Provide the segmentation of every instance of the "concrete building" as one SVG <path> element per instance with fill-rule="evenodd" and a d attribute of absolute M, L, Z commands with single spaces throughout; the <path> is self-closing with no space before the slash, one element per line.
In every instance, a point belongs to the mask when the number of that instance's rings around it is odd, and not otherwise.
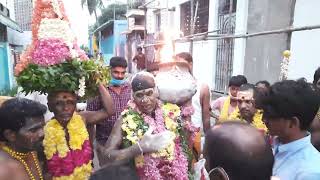
<path fill-rule="evenodd" d="M 14 5 L 13 1 L 0 0 L 0 91 L 6 90 L 12 88 L 15 84 L 13 73 L 13 69 L 18 60 L 18 56 L 17 52 L 20 50 L 20 45 L 13 39 L 23 31 L 15 21 L 14 16 Z"/>
<path fill-rule="evenodd" d="M 310 82 L 314 71 L 320 64 L 318 59 L 316 61 L 317 43 L 320 39 L 320 30 L 317 29 L 301 31 L 289 30 L 298 27 L 320 25 L 319 13 L 316 9 L 320 4 L 317 0 L 309 0 L 308 2 L 301 0 L 283 0 L 279 1 L 259 0 L 244 0 L 240 1 L 234 0 L 177 0 L 173 1 L 165 0 L 149 0 L 145 2 L 146 12 L 146 31 L 148 36 L 151 35 L 155 36 L 159 31 L 165 31 L 169 28 L 173 29 L 177 29 L 183 33 L 183 37 L 177 39 L 175 45 L 175 52 L 178 53 L 184 51 L 192 53 L 194 60 L 194 72 L 195 77 L 209 84 L 213 91 L 220 92 L 227 92 L 228 79 L 233 75 L 243 74 L 247 77 L 249 82 L 254 83 L 260 80 L 267 80 L 272 83 L 278 81 L 280 72 L 280 64 L 282 60 L 282 52 L 287 49 L 292 49 L 292 55 L 289 70 L 289 78 L 295 79 L 305 76 Z M 194 35 L 190 36 L 192 24 L 191 17 L 192 16 L 191 7 L 193 2 L 193 14 L 195 22 Z M 280 33 L 273 32 L 257 35 L 256 33 L 264 32 L 280 30 Z"/>
<path fill-rule="evenodd" d="M 11 38 L 13 38 L 12 42 L 13 41 L 22 46 L 22 49 L 26 48 L 29 44 L 31 44 L 32 39 L 32 35 L 31 26 L 32 22 L 33 4 L 33 0 L 14 0 L 14 9 L 15 19 L 23 31 L 23 33 L 18 34 L 14 34 L 16 35 Z"/>
<path fill-rule="evenodd" d="M 99 45 L 100 53 L 102 53 L 103 59 L 106 64 L 109 65 L 109 62 L 112 56 L 120 56 L 125 57 L 125 52 L 126 36 L 122 34 L 121 33 L 127 29 L 127 21 L 125 20 L 111 20 L 103 24 L 94 31 L 95 34 L 96 32 L 100 35 L 99 38 Z"/>
<path fill-rule="evenodd" d="M 33 10 L 33 1 L 31 0 L 14 0 L 15 17 L 16 21 L 22 29 L 24 31 L 31 31 L 32 12 Z"/>
<path fill-rule="evenodd" d="M 144 38 L 145 26 L 144 28 L 145 18 L 144 11 L 142 10 L 136 9 L 132 9 L 127 12 L 126 16 L 128 20 L 128 29 L 121 34 L 125 34 L 127 38 L 126 47 L 126 58 L 128 61 L 128 66 L 129 72 L 132 72 L 132 60 L 135 55 L 136 55 L 137 51 L 136 52 L 137 47 L 142 47 L 144 42 Z"/>

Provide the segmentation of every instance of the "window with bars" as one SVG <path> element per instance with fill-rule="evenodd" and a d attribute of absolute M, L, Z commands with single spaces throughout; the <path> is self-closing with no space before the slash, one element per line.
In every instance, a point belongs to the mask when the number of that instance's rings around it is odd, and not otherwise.
<path fill-rule="evenodd" d="M 7 40 L 7 35 L 6 26 L 5 26 L 0 23 L 0 42 L 6 42 Z"/>
<path fill-rule="evenodd" d="M 217 47 L 216 62 L 215 85 L 215 91 L 227 93 L 228 89 L 228 84 L 232 74 L 233 68 L 234 43 L 234 39 L 222 39 L 217 41 Z M 218 23 L 218 30 L 219 28 L 218 34 L 234 34 L 235 30 L 236 15 L 235 10 L 236 12 L 236 5 L 237 1 L 235 0 L 219 0 Z M 230 2 L 232 1 L 232 5 Z M 231 14 L 230 12 L 231 9 Z"/>
<path fill-rule="evenodd" d="M 232 1 L 232 13 L 236 12 L 236 10 L 237 0 L 224 0 L 220 0 L 219 3 L 219 9 L 218 7 L 219 11 L 218 9 L 219 14 L 229 14 L 230 10 L 230 5 L 231 1 Z"/>
<path fill-rule="evenodd" d="M 209 0 L 199 0 L 197 1 L 195 0 L 193 10 L 194 8 L 194 13 L 196 13 L 195 24 L 194 34 L 199 33 L 206 32 L 208 31 L 209 13 Z M 181 16 L 180 24 L 180 28 L 181 30 L 184 34 L 184 36 L 190 35 L 191 33 L 191 2 L 189 1 L 180 5 L 180 18 Z"/>

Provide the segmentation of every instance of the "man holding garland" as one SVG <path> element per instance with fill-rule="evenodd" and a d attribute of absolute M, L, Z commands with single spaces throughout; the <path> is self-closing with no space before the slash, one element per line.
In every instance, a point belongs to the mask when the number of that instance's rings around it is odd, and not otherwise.
<path fill-rule="evenodd" d="M 184 109 L 180 110 L 179 106 L 168 103 L 163 103 L 158 99 L 159 95 L 152 74 L 145 72 L 140 72 L 134 76 L 132 80 L 133 100 L 129 101 L 127 109 L 123 111 L 121 116 L 116 123 L 102 153 L 107 157 L 107 162 L 106 166 L 113 164 L 125 164 L 130 163 L 134 159 L 135 168 L 141 180 L 150 180 L 169 179 L 186 180 L 190 174 L 188 171 L 191 170 L 192 153 L 189 142 L 192 142 L 197 128 L 192 127 L 191 122 L 182 120 L 182 117 L 191 116 L 190 112 Z"/>

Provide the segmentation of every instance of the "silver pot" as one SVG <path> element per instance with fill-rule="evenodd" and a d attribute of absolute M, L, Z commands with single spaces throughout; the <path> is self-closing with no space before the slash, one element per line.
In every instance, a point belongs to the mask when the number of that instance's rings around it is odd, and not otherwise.
<path fill-rule="evenodd" d="M 155 78 L 159 91 L 160 99 L 165 102 L 168 102 L 176 104 L 182 104 L 186 102 L 191 99 L 196 92 L 197 86 L 194 77 L 190 74 L 188 64 L 184 62 L 169 62 L 165 63 L 159 63 L 159 71 Z"/>

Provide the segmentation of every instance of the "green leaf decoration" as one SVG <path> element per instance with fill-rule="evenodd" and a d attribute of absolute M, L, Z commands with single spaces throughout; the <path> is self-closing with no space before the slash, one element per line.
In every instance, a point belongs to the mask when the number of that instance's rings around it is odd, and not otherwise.
<path fill-rule="evenodd" d="M 78 91 L 79 87 L 79 79 L 85 77 L 86 84 L 85 92 L 85 96 L 81 98 L 86 99 L 98 95 L 98 84 L 101 83 L 107 84 L 111 77 L 109 68 L 92 60 L 83 61 L 73 60 L 59 64 L 47 67 L 44 67 L 33 64 L 29 64 L 27 68 L 24 69 L 16 79 L 18 84 L 22 87 L 24 92 L 29 93 L 34 91 L 38 91 L 41 93 L 48 93 L 56 91 L 69 91 L 74 92 Z"/>

